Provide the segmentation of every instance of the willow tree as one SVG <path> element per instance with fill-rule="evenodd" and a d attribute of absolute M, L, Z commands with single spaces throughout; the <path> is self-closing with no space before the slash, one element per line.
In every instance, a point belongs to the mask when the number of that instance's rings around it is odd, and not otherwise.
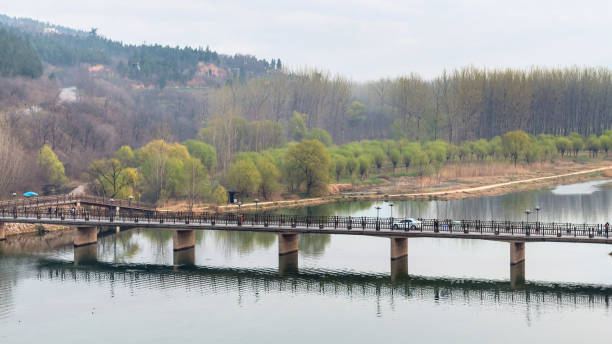
<path fill-rule="evenodd" d="M 168 143 L 162 140 L 155 140 L 150 142 L 139 150 L 140 171 L 142 175 L 142 182 L 143 196 L 152 201 L 156 201 L 170 197 L 176 197 L 184 195 L 188 182 L 188 178 L 186 164 L 191 158 L 186 147 L 177 143 Z"/>
<path fill-rule="evenodd" d="M 519 156 L 524 155 L 527 151 L 529 147 L 530 141 L 529 136 L 523 131 L 518 130 L 516 131 L 512 131 L 505 134 L 502 139 L 502 144 L 504 152 L 509 156 L 516 167 Z"/>
<path fill-rule="evenodd" d="M 330 154 L 322 143 L 316 140 L 303 140 L 302 142 L 291 147 L 288 151 L 286 158 L 288 167 L 289 178 L 300 181 L 305 187 L 305 192 L 310 195 L 325 195 L 328 191 L 328 185 L 330 178 L 329 173 L 331 162 Z"/>
<path fill-rule="evenodd" d="M 50 184 L 59 187 L 65 184 L 67 180 L 65 173 L 65 169 L 63 165 L 49 145 L 45 145 L 39 150 L 38 159 L 38 163 L 43 179 L 46 184 Z"/>

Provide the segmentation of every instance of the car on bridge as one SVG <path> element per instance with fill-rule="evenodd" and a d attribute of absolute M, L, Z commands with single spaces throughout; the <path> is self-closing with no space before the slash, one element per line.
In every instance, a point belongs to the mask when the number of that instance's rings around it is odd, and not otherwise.
<path fill-rule="evenodd" d="M 417 220 L 413 218 L 406 218 L 404 219 L 400 219 L 394 220 L 392 227 L 393 230 L 397 230 L 401 229 L 406 230 L 420 230 L 422 227 L 422 222 Z"/>

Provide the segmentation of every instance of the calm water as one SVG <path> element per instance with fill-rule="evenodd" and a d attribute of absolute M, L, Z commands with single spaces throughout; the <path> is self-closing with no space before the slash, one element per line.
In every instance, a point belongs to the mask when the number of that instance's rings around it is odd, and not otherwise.
<path fill-rule="evenodd" d="M 173 267 L 172 235 L 171 231 L 131 230 L 118 234 L 100 235 L 96 263 L 76 264 L 70 233 L 53 233 L 43 236 L 25 236 L 0 243 L 0 343 L 60 343 L 86 341 L 90 343 L 189 342 L 238 343 L 290 342 L 301 343 L 349 341 L 363 343 L 418 341 L 440 343 L 458 342 L 481 343 L 526 341 L 570 343 L 587 340 L 593 343 L 609 343 L 611 339 L 612 259 L 610 246 L 585 244 L 531 243 L 526 244 L 526 284 L 513 289 L 509 282 L 509 249 L 506 243 L 471 240 L 422 238 L 409 240 L 409 277 L 392 281 L 390 277 L 389 240 L 380 238 L 319 235 L 305 235 L 300 238 L 299 271 L 295 273 L 280 272 L 276 235 L 214 231 L 196 233 L 195 267 Z M 536 191 L 461 201 L 435 202 L 395 202 L 393 216 L 499 219 L 524 220 L 524 209 L 540 206 L 539 220 L 561 222 L 606 222 L 612 218 L 612 187 L 606 182 L 593 182 Z M 380 216 L 390 216 L 391 208 L 386 203 L 358 202 L 326 205 L 290 211 L 314 214 L 376 216 L 376 205 L 381 207 Z"/>

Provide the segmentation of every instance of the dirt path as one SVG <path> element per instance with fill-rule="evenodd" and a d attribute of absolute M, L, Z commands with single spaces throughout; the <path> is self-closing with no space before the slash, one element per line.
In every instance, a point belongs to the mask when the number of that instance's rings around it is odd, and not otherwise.
<path fill-rule="evenodd" d="M 389 195 L 389 197 L 399 197 L 404 196 L 408 197 L 415 196 L 426 196 L 443 195 L 457 193 L 466 193 L 475 192 L 493 189 L 512 185 L 530 183 L 573 176 L 598 172 L 610 169 L 612 169 L 612 165 L 604 167 L 569 173 L 557 175 L 541 177 L 531 178 L 507 182 L 492 184 L 481 186 L 464 188 L 452 190 L 447 190 L 431 192 L 414 193 Z"/>
<path fill-rule="evenodd" d="M 85 194 L 86 184 L 80 184 L 70 192 L 70 194 L 77 195 L 83 195 Z"/>

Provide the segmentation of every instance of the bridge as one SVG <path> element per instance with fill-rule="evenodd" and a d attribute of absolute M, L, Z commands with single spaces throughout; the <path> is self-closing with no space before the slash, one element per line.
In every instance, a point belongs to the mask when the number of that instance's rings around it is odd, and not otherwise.
<path fill-rule="evenodd" d="M 166 229 L 173 230 L 174 264 L 179 265 L 193 265 L 195 260 L 195 230 L 215 230 L 275 233 L 278 237 L 279 273 L 283 273 L 298 270 L 298 235 L 303 234 L 327 234 L 372 236 L 390 239 L 391 278 L 393 279 L 408 275 L 408 239 L 422 237 L 491 240 L 508 242 L 510 249 L 510 278 L 513 285 L 525 283 L 525 244 L 529 242 L 558 242 L 612 244 L 608 228 L 601 224 L 584 224 L 496 221 L 464 220 L 460 221 L 423 219 L 421 226 L 409 228 L 405 223 L 393 218 L 337 216 L 309 216 L 244 213 L 147 212 L 142 214 L 129 211 L 118 211 L 107 209 L 79 210 L 70 214 L 58 214 L 45 212 L 38 208 L 2 208 L 0 215 L 0 240 L 6 238 L 4 223 L 52 224 L 74 227 L 75 262 L 96 261 L 97 255 L 98 227 L 110 227 L 119 230 L 133 228 Z"/>
<path fill-rule="evenodd" d="M 66 195 L 45 196 L 25 197 L 9 200 L 0 201 L 0 209 L 17 209 L 21 211 L 28 209 L 37 209 L 35 208 L 45 209 L 52 208 L 53 213 L 56 208 L 67 207 L 77 207 L 86 206 L 111 209 L 118 212 L 122 209 L 127 209 L 135 211 L 148 212 L 157 210 L 154 205 L 148 203 L 131 200 L 124 200 L 102 197 L 87 195 L 66 194 Z"/>

